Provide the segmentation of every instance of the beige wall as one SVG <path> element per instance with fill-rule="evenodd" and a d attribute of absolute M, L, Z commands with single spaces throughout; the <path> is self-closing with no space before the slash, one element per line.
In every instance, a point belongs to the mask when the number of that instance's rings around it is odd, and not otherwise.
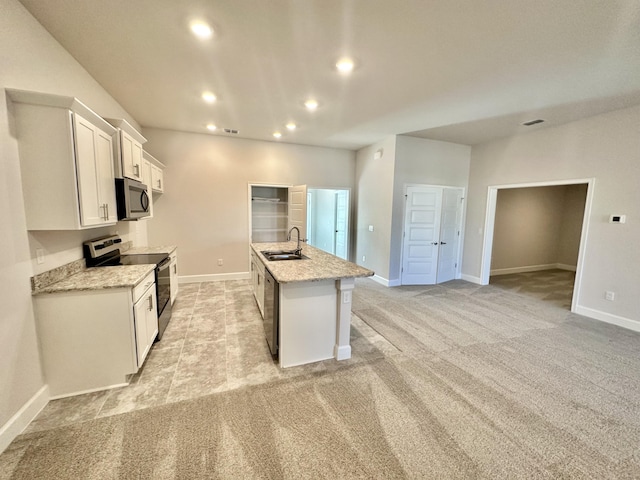
<path fill-rule="evenodd" d="M 582 184 L 564 186 L 565 192 L 563 202 L 564 207 L 559 239 L 557 258 L 557 263 L 570 266 L 576 266 L 578 257 L 583 221 L 587 190 L 587 185 Z"/>
<path fill-rule="evenodd" d="M 390 136 L 375 144 L 360 150 L 356 153 L 356 191 L 355 195 L 357 210 L 355 222 L 356 226 L 356 263 L 374 271 L 377 276 L 385 279 L 389 278 L 390 247 L 393 197 L 393 180 L 395 165 L 396 136 Z M 382 148 L 383 152 L 381 159 L 374 159 L 375 152 Z M 373 226 L 373 233 L 368 230 L 369 224 Z"/>
<path fill-rule="evenodd" d="M 471 147 L 464 145 L 405 136 L 398 136 L 396 148 L 396 163 L 394 179 L 392 236 L 391 243 L 390 270 L 390 282 L 399 284 L 401 275 L 403 230 L 404 224 L 404 206 L 405 184 L 423 184 L 462 187 L 466 189 L 468 182 Z"/>
<path fill-rule="evenodd" d="M 640 178 L 640 105 L 584 119 L 561 126 L 542 129 L 529 134 L 500 140 L 477 146 L 472 149 L 463 266 L 465 278 L 480 280 L 488 186 L 595 178 L 592 206 L 588 226 L 581 285 L 578 295 L 578 303 L 583 313 L 612 321 L 640 322 L 640 297 L 637 293 L 640 282 L 640 250 L 637 245 L 640 234 L 640 190 L 638 186 Z M 627 214 L 627 223 L 623 225 L 608 224 L 609 214 Z M 605 291 L 616 291 L 616 300 L 612 302 L 604 300 Z"/>
<path fill-rule="evenodd" d="M 565 266 L 576 267 L 582 222 L 586 197 L 586 184 L 556 186 L 504 189 L 498 190 L 491 267 L 492 272 L 498 270 L 561 264 Z"/>
<path fill-rule="evenodd" d="M 249 269 L 249 226 L 248 183 L 261 183 L 283 185 L 306 184 L 311 187 L 352 188 L 354 181 L 354 152 L 346 150 L 305 146 L 225 137 L 218 135 L 186 133 L 156 129 L 144 129 L 143 133 L 148 140 L 146 149 L 165 165 L 165 193 L 154 199 L 154 218 L 149 221 L 148 234 L 150 244 L 174 244 L 178 246 L 180 276 L 247 273 Z M 223 259 L 223 266 L 217 266 L 217 259 Z"/>
<path fill-rule="evenodd" d="M 1 225 L 0 249 L 4 253 L 0 273 L 2 316 L 0 324 L 0 347 L 2 367 L 0 371 L 0 430 L 19 409 L 34 396 L 44 384 L 41 369 L 31 300 L 30 277 L 35 273 L 53 268 L 82 257 L 80 245 L 83 240 L 108 232 L 105 228 L 82 232 L 27 233 L 23 205 L 17 140 L 11 125 L 10 105 L 3 89 L 12 88 L 75 96 L 103 116 L 126 118 L 136 123 L 122 108 L 42 27 L 16 0 L 0 0 L 0 56 L 2 64 L 0 74 L 0 178 L 1 185 L 0 214 Z M 45 265 L 37 265 L 35 261 L 35 248 L 44 248 L 46 255 Z M 120 224 L 116 227 L 127 236 L 138 227 Z"/>
<path fill-rule="evenodd" d="M 467 187 L 471 147 L 463 145 L 405 136 L 391 136 L 378 143 L 357 151 L 357 169 L 356 174 L 358 206 L 357 217 L 357 263 L 373 269 L 383 282 L 392 286 L 400 283 L 402 238 L 405 184 L 422 184 Z M 374 154 L 379 148 L 385 149 L 382 159 L 374 160 Z M 368 225 L 374 225 L 374 232 L 368 232 Z M 367 261 L 362 263 L 362 255 L 366 255 Z"/>

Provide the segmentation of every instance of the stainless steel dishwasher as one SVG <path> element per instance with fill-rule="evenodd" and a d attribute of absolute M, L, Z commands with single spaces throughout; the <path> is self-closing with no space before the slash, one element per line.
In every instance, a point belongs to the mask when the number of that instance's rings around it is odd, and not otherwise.
<path fill-rule="evenodd" d="M 278 352 L 279 315 L 279 284 L 274 278 L 269 270 L 265 268 L 264 314 L 264 327 L 267 341 L 272 355 L 277 356 Z"/>

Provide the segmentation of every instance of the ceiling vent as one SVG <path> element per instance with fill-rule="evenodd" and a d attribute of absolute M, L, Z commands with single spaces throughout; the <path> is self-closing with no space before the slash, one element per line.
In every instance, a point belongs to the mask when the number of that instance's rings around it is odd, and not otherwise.
<path fill-rule="evenodd" d="M 239 132 L 239 130 L 235 129 L 224 128 L 223 131 L 228 134 L 236 134 L 236 136 Z"/>
<path fill-rule="evenodd" d="M 544 120 L 540 119 L 535 119 L 537 120 L 533 120 L 522 123 L 523 126 L 530 126 L 544 122 Z"/>

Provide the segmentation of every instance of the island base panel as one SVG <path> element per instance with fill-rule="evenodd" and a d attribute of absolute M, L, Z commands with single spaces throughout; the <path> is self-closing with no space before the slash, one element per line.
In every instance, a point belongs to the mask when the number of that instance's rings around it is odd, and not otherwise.
<path fill-rule="evenodd" d="M 279 361 L 281 367 L 291 367 L 333 358 L 336 341 L 337 309 L 337 296 L 336 283 L 333 279 L 327 281 L 292 283 L 280 284 L 280 306 Z"/>

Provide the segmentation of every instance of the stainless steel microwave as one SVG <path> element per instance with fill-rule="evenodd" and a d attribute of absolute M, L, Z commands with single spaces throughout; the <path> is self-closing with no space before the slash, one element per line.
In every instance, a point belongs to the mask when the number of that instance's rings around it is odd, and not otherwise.
<path fill-rule="evenodd" d="M 135 220 L 146 217 L 150 215 L 150 198 L 148 192 L 148 187 L 140 182 L 127 178 L 115 178 L 116 186 L 116 193 L 118 220 Z"/>

